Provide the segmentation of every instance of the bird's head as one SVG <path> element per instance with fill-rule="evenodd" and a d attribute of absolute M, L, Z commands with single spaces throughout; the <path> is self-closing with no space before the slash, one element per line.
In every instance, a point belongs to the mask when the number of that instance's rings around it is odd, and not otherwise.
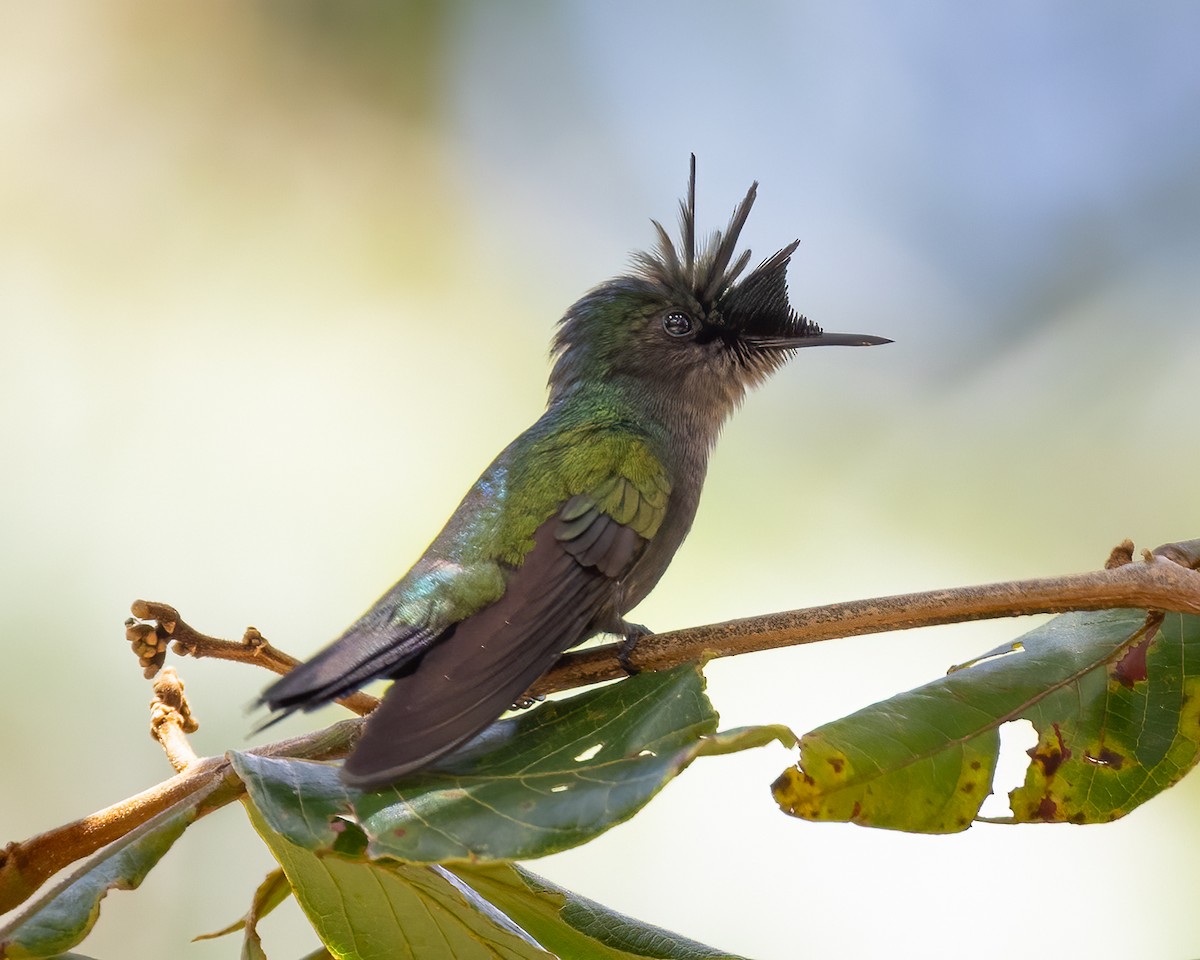
<path fill-rule="evenodd" d="M 832 345 L 873 345 L 891 341 L 871 335 L 827 333 L 790 307 L 785 272 L 799 241 L 789 244 L 746 273 L 752 251 L 736 252 L 737 241 L 756 197 L 756 182 L 736 208 L 725 231 L 716 231 L 698 251 L 695 224 L 695 158 L 693 154 L 687 197 L 680 204 L 681 240 L 677 247 L 657 220 L 658 245 L 655 251 L 634 253 L 634 272 L 599 285 L 574 305 L 561 320 L 553 345 L 555 361 L 550 380 L 552 404 L 585 383 L 623 382 L 643 393 L 666 394 L 678 402 L 711 410 L 722 421 L 751 387 L 763 381 L 802 347 Z"/>

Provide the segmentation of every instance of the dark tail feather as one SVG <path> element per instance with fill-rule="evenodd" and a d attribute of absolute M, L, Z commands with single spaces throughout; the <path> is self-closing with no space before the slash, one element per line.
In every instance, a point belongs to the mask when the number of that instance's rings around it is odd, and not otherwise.
<path fill-rule="evenodd" d="M 297 710 L 310 710 L 350 693 L 376 678 L 393 674 L 422 653 L 437 637 L 429 629 L 392 623 L 382 616 L 367 615 L 328 647 L 306 662 L 299 665 L 264 691 L 260 701 L 274 711 L 282 711 L 278 719 Z"/>
<path fill-rule="evenodd" d="M 349 785 L 365 789 L 382 786 L 421 768 L 474 737 L 506 711 L 565 650 L 583 641 L 613 582 L 595 569 L 582 567 L 553 536 L 554 520 L 543 525 L 535 535 L 535 546 L 509 579 L 504 597 L 461 623 L 427 652 L 414 671 L 398 678 L 370 719 L 363 736 L 344 766 L 343 779 Z"/>

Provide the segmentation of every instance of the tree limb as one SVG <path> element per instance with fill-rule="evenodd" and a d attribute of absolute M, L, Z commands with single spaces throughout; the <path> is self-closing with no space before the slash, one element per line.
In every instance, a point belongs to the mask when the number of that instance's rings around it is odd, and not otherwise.
<path fill-rule="evenodd" d="M 47 880 L 65 867 L 94 853 L 164 811 L 219 783 L 198 809 L 197 818 L 239 799 L 246 789 L 225 757 L 202 757 L 191 762 L 184 772 L 89 816 L 38 835 L 20 843 L 11 843 L 0 852 L 0 914 L 6 913 L 27 899 Z M 362 720 L 350 719 L 312 733 L 271 743 L 248 751 L 260 755 L 318 760 L 335 759 L 346 755 L 361 734 Z"/>
<path fill-rule="evenodd" d="M 1121 562 L 1111 569 L 1082 574 L 954 588 L 842 603 L 746 618 L 642 637 L 627 659 L 634 670 L 659 670 L 682 663 L 846 637 L 983 619 L 1118 608 L 1140 608 L 1200 614 L 1200 539 L 1164 545 L 1145 555 L 1144 562 Z M 626 676 L 617 654 L 620 644 L 613 643 L 567 654 L 529 690 L 532 697 Z M 1131 557 L 1132 544 L 1126 541 L 1114 554 L 1126 547 Z"/>
<path fill-rule="evenodd" d="M 864 600 L 755 617 L 651 635 L 641 639 L 629 658 L 635 669 L 656 670 L 688 662 L 829 639 L 981 619 L 1084 610 L 1134 608 L 1200 614 L 1200 539 L 1162 546 L 1132 563 L 1132 544 L 1122 544 L 1112 555 L 1109 569 L 1070 576 L 1001 583 Z M 163 749 L 182 772 L 156 786 L 97 813 L 0 851 L 0 914 L 8 911 L 30 896 L 48 878 L 71 863 L 92 854 L 164 810 L 219 781 L 220 785 L 202 804 L 199 816 L 237 799 L 245 790 L 224 757 L 197 758 L 177 742 L 186 730 L 185 713 L 177 710 Z M 179 652 L 256 663 L 282 674 L 298 661 L 274 649 L 255 631 L 240 643 L 216 640 L 188 628 L 171 606 L 138 601 L 133 608 L 135 615 L 155 619 L 158 623 L 126 625 L 147 649 L 158 654 L 162 635 L 174 638 Z M 615 643 L 565 655 L 529 692 L 537 696 L 625 676 Z M 345 756 L 359 739 L 364 721 L 354 718 L 314 732 L 251 749 L 258 755 L 324 760 Z"/>

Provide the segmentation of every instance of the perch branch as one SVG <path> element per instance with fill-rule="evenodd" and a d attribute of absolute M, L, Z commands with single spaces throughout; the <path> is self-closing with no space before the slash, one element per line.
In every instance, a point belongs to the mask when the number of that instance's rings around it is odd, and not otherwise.
<path fill-rule="evenodd" d="M 627 659 L 635 670 L 659 670 L 685 662 L 710 659 L 825 640 L 983 619 L 1116 608 L 1144 608 L 1200 615 L 1200 539 L 1164 545 L 1146 554 L 1143 562 L 1128 562 L 1133 546 L 1127 540 L 1110 555 L 1111 568 L 1083 574 L 955 588 L 849 602 L 739 619 L 710 625 L 654 634 L 642 638 Z M 528 691 L 534 697 L 626 676 L 618 656 L 619 644 L 608 644 L 567 654 Z"/>
<path fill-rule="evenodd" d="M 1135 563 L 1131 544 L 1122 544 L 1110 557 L 1108 570 L 1078 575 L 976 586 L 836 604 L 651 635 L 641 640 L 629 658 L 636 669 L 662 669 L 686 662 L 835 638 L 979 619 L 1114 608 L 1139 608 L 1200 614 L 1200 539 L 1162 546 Z M 201 816 L 238 798 L 244 790 L 225 758 L 193 758 L 189 746 L 167 753 L 184 771 L 146 791 L 100 812 L 0 850 L 0 914 L 14 908 L 59 870 L 109 844 L 162 811 L 220 782 L 198 809 Z M 154 635 L 152 649 L 158 653 L 160 636 L 177 634 L 185 653 L 259 663 L 281 673 L 296 661 L 262 642 L 271 653 L 258 653 L 259 640 L 236 644 L 203 636 L 184 624 L 171 606 L 138 602 L 134 615 L 159 621 L 150 628 Z M 619 643 L 566 655 L 530 692 L 537 696 L 625 676 L 617 654 Z M 360 737 L 364 721 L 354 718 L 311 733 L 252 749 L 258 755 L 323 760 L 346 756 Z"/>

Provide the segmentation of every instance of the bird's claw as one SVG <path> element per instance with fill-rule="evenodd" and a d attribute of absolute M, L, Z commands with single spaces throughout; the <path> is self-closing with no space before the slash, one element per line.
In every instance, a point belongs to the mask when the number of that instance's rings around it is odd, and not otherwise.
<path fill-rule="evenodd" d="M 649 635 L 653 632 L 642 624 L 623 623 L 623 638 L 617 649 L 617 658 L 620 665 L 630 677 L 642 672 L 640 668 L 633 664 L 630 657 L 640 640 L 644 637 Z"/>

